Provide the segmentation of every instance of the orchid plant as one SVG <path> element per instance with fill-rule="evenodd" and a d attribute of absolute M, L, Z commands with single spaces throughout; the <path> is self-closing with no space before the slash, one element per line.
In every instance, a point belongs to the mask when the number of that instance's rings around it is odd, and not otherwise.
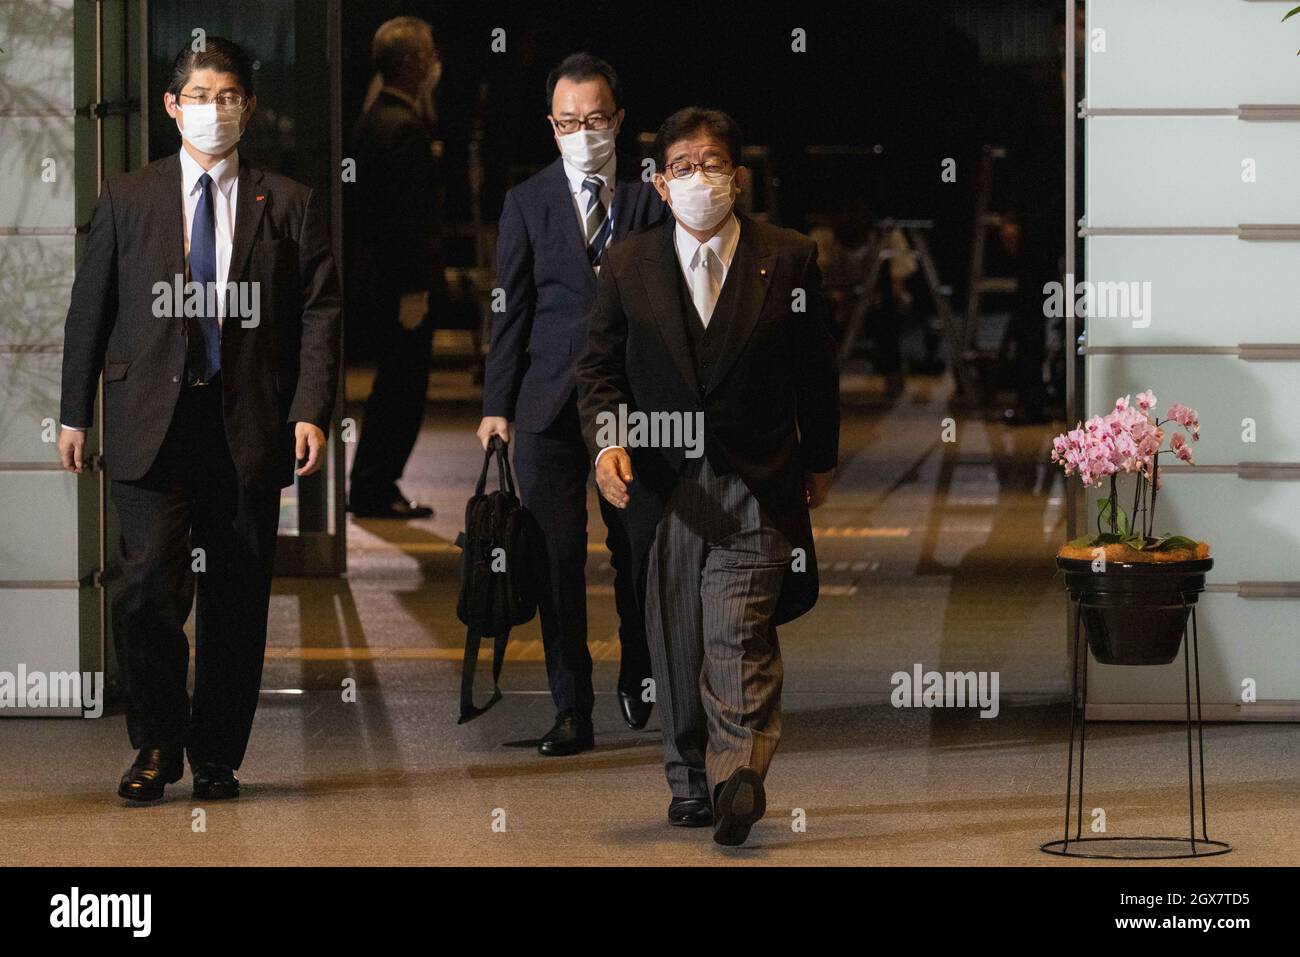
<path fill-rule="evenodd" d="M 1297 15 L 1300 14 L 1300 6 L 1298 6 L 1286 13 L 1284 17 L 1282 23 Z M 1297 55 L 1300 55 L 1300 51 L 1298 51 Z"/>
<path fill-rule="evenodd" d="M 1161 486 L 1159 457 L 1167 454 L 1192 465 L 1191 443 L 1199 440 L 1199 418 L 1196 411 L 1179 403 L 1171 405 L 1163 421 L 1154 413 L 1157 398 L 1149 389 L 1136 397 L 1124 396 L 1117 399 L 1113 410 L 1105 416 L 1094 416 L 1053 440 L 1052 462 L 1061 465 L 1066 476 L 1077 475 L 1086 487 L 1101 487 L 1109 482 L 1109 496 L 1098 501 L 1097 535 L 1077 538 L 1070 545 L 1088 547 L 1125 544 L 1140 550 L 1159 551 L 1196 547 L 1196 541 L 1180 535 L 1153 536 L 1156 499 Z M 1121 509 L 1117 478 L 1128 473 L 1137 476 L 1131 513 Z M 1181 427 L 1171 435 L 1168 449 L 1163 447 L 1168 425 Z"/>

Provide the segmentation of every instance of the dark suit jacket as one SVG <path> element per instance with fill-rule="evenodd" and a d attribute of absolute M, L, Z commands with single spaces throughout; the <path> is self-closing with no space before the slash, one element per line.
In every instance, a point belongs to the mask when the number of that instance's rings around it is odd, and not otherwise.
<path fill-rule="evenodd" d="M 839 391 L 836 351 L 813 242 L 797 232 L 741 217 L 740 240 L 725 283 L 740 283 L 710 382 L 698 382 L 684 323 L 680 270 L 673 243 L 674 220 L 630 238 L 609 253 L 600 274 L 587 348 L 578 365 L 581 416 L 585 438 L 593 458 L 599 451 L 597 414 L 626 405 L 628 411 L 704 413 L 706 449 L 717 452 L 733 468 L 788 540 L 806 552 L 806 572 L 786 572 L 777 611 L 777 624 L 806 612 L 817 601 L 818 581 L 810 519 L 803 492 L 803 471 L 824 472 L 834 468 L 838 457 Z M 647 550 L 685 458 L 683 448 L 629 448 L 634 476 L 626 515 L 635 556 Z M 805 312 L 793 311 L 795 289 L 805 293 Z"/>
<path fill-rule="evenodd" d="M 355 292 L 370 299 L 441 289 L 442 277 L 440 173 L 432 149 L 431 130 L 407 102 L 387 91 L 381 91 L 369 110 L 361 115 L 352 134 L 352 150 L 357 162 L 355 185 L 346 189 L 350 257 L 355 270 Z"/>
<path fill-rule="evenodd" d="M 491 347 L 486 361 L 483 414 L 508 418 L 523 432 L 545 431 L 572 395 L 576 386 L 575 364 L 587 340 L 586 320 L 596 292 L 596 276 L 590 264 L 561 157 L 507 193 L 499 223 L 497 246 L 497 286 L 505 291 L 505 311 L 494 314 Z M 651 184 L 641 180 L 639 167 L 631 157 L 618 155 L 615 172 L 613 239 L 605 254 L 631 233 L 663 221 L 668 211 Z"/>
<path fill-rule="evenodd" d="M 152 465 L 167 431 L 182 385 L 186 354 L 185 322 L 180 316 L 155 317 L 155 283 L 170 283 L 185 271 L 181 163 L 175 153 L 138 170 L 112 177 L 105 183 L 94 210 L 65 325 L 60 421 L 69 426 L 93 425 L 96 388 L 102 370 L 105 381 L 104 437 L 106 469 L 113 480 L 139 480 Z M 311 422 L 328 432 L 339 376 L 340 299 L 324 210 L 311 189 L 278 174 L 260 171 L 241 161 L 229 281 L 259 282 L 260 308 L 256 326 L 245 327 L 237 316 L 224 319 L 221 338 L 222 388 L 227 439 L 241 482 L 252 487 L 285 487 L 293 482 L 295 421 Z"/>

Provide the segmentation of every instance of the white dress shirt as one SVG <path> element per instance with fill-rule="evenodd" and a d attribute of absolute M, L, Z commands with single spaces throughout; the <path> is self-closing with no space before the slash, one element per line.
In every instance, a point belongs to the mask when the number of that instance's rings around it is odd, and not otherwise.
<path fill-rule="evenodd" d="M 201 188 L 198 181 L 205 171 L 212 178 L 213 184 L 211 189 L 214 215 L 216 278 L 219 288 L 223 292 L 228 278 L 232 251 L 237 202 L 239 158 L 237 150 L 206 171 L 199 164 L 183 147 L 180 152 L 184 225 L 184 247 L 187 281 L 189 277 L 188 259 L 192 226 Z M 225 316 L 226 296 L 218 295 L 218 322 L 222 322 Z"/>
<path fill-rule="evenodd" d="M 728 219 L 721 229 L 705 243 L 700 243 L 678 223 L 674 227 L 674 244 L 677 258 L 688 288 L 694 292 L 694 271 L 699 261 L 700 249 L 708 246 L 710 271 L 715 283 L 709 313 L 715 304 L 734 258 L 740 235 L 740 224 L 734 213 L 728 213 Z M 610 446 L 599 451 L 594 461 L 597 465 L 602 454 L 613 448 L 621 448 L 621 446 Z M 708 316 L 701 316 L 707 326 Z"/>
<path fill-rule="evenodd" d="M 179 152 L 182 175 L 183 249 L 185 259 L 186 281 L 190 279 L 188 263 L 191 230 L 201 188 L 198 181 L 205 171 L 213 181 L 212 192 L 214 219 L 216 274 L 219 290 L 223 293 L 228 277 L 232 251 L 237 202 L 239 158 L 237 149 L 206 172 L 183 146 Z M 222 294 L 217 296 L 219 325 L 224 321 L 227 298 Z M 62 426 L 71 430 L 84 432 L 87 427 Z"/>
<path fill-rule="evenodd" d="M 613 201 L 616 165 L 616 153 L 611 153 L 610 157 L 600 169 L 590 174 L 584 173 L 564 159 L 563 167 L 574 202 L 579 226 L 579 235 L 583 237 L 584 245 L 588 241 L 585 233 L 589 195 L 583 187 L 583 182 L 590 177 L 595 177 L 601 180 L 603 184 L 599 193 L 600 200 L 606 210 L 612 232 L 614 221 Z"/>
<path fill-rule="evenodd" d="M 728 213 L 727 220 L 719 231 L 705 243 L 700 243 L 678 223 L 674 226 L 674 243 L 679 265 L 696 302 L 697 310 L 706 327 L 736 252 L 740 233 L 740 224 L 734 213 Z M 706 246 L 708 251 L 708 266 L 712 287 L 708 294 L 708 308 L 702 308 L 696 286 L 696 274 L 702 253 Z"/>

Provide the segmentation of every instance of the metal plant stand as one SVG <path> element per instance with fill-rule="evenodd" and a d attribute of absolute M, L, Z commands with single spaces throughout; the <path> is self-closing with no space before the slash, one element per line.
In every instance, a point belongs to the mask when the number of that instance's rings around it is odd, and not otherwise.
<path fill-rule="evenodd" d="M 1122 836 L 1086 837 L 1082 835 L 1087 689 L 1087 649 L 1083 652 L 1082 684 L 1080 678 L 1080 644 L 1082 632 L 1082 615 L 1084 607 L 1098 607 L 1076 597 L 1074 623 L 1074 653 L 1064 838 L 1039 845 L 1042 852 L 1055 855 L 1081 858 L 1127 860 L 1159 860 L 1207 857 L 1225 854 L 1232 850 L 1229 844 L 1208 839 L 1205 794 L 1204 751 L 1201 710 L 1201 697 L 1195 604 L 1183 600 L 1183 608 L 1190 611 L 1190 643 L 1185 625 L 1183 637 L 1186 706 L 1189 833 L 1187 837 Z M 1201 837 L 1197 838 L 1192 735 L 1192 673 L 1193 669 L 1196 695 L 1196 762 L 1199 768 Z M 1079 717 L 1079 780 L 1074 837 L 1070 835 L 1071 811 L 1074 780 L 1074 751 L 1076 710 Z M 1156 845 L 1156 853 L 1132 854 L 1108 850 L 1108 846 L 1116 843 Z M 1174 853 L 1161 853 L 1160 845 L 1185 845 L 1187 849 Z"/>

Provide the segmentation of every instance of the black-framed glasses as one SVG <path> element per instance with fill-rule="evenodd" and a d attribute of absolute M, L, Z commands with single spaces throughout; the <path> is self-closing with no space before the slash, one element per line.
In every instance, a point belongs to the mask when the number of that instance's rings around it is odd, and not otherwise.
<path fill-rule="evenodd" d="M 697 169 L 701 170 L 707 175 L 729 175 L 732 171 L 732 165 L 729 161 L 718 159 L 709 159 L 700 164 L 682 160 L 667 164 L 666 171 L 673 179 L 689 177 Z"/>
<path fill-rule="evenodd" d="M 182 93 L 178 96 L 193 100 L 200 105 L 204 105 L 215 102 L 219 106 L 229 108 L 242 108 L 249 99 L 242 94 L 234 92 L 221 92 L 214 97 L 206 94 L 196 94 Z"/>
<path fill-rule="evenodd" d="M 601 112 L 594 112 L 582 118 L 553 119 L 553 123 L 558 132 L 565 134 L 575 132 L 580 128 L 585 128 L 594 131 L 603 131 L 611 129 L 615 122 L 615 115 Z"/>

